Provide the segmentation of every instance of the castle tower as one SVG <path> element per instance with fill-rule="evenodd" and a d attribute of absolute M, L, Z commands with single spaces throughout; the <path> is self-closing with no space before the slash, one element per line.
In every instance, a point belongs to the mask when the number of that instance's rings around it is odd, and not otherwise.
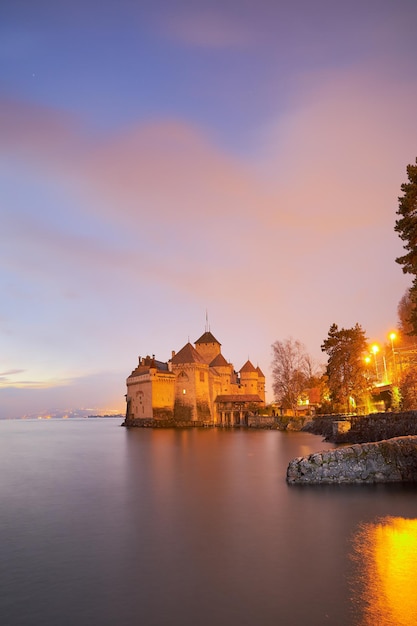
<path fill-rule="evenodd" d="M 175 395 L 174 418 L 181 421 L 211 421 L 211 406 L 209 388 L 209 367 L 203 358 L 191 343 L 187 343 L 181 350 L 172 357 L 171 362 L 172 373 L 175 375 Z"/>
<path fill-rule="evenodd" d="M 220 385 L 217 391 L 220 394 L 228 394 L 232 393 L 232 385 L 236 386 L 233 367 L 232 363 L 228 363 L 222 354 L 218 354 L 209 365 L 210 367 L 210 371 L 217 375 Z"/>
<path fill-rule="evenodd" d="M 195 348 L 202 357 L 205 363 L 210 364 L 221 352 L 221 345 L 213 335 L 210 331 L 206 331 L 195 343 Z"/>
<path fill-rule="evenodd" d="M 258 373 L 258 394 L 261 399 L 265 404 L 265 376 L 259 366 L 255 369 Z"/>
<path fill-rule="evenodd" d="M 241 389 L 244 394 L 258 394 L 258 372 L 249 359 L 243 366 L 240 370 L 240 381 Z"/>
<path fill-rule="evenodd" d="M 168 364 L 157 360 L 153 357 L 148 356 L 144 358 L 139 357 L 139 364 L 126 380 L 127 392 L 126 397 L 127 405 L 126 418 L 128 422 L 137 419 L 172 419 L 174 406 L 175 376 L 168 370 Z"/>

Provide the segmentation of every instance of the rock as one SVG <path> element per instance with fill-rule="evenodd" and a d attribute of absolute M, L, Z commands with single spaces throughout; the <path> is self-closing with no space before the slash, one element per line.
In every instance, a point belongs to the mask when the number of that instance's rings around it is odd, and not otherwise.
<path fill-rule="evenodd" d="M 416 482 L 417 482 L 417 436 L 405 436 L 372 443 L 357 444 L 342 448 L 312 454 L 306 457 L 300 457 L 292 460 L 287 469 L 287 482 L 291 484 L 344 483 Z"/>

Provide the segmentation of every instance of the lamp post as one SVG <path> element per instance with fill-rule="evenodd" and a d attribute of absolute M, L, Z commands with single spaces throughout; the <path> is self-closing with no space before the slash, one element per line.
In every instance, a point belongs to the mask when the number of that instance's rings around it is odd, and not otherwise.
<path fill-rule="evenodd" d="M 379 346 L 376 344 L 374 344 L 371 348 L 371 350 L 374 356 L 375 367 L 376 375 L 376 383 L 380 382 L 379 381 L 379 377 L 377 360 L 376 355 L 379 351 Z"/>
<path fill-rule="evenodd" d="M 372 395 L 371 388 L 372 386 L 370 378 L 369 369 L 367 369 L 366 372 L 366 377 L 368 388 L 368 392 L 366 396 L 366 402 L 368 414 L 371 412 L 372 399 Z M 364 358 L 365 365 L 369 367 L 371 363 L 371 356 L 367 355 Z"/>
<path fill-rule="evenodd" d="M 394 341 L 396 340 L 397 336 L 395 332 L 391 332 L 389 336 L 391 343 L 392 354 L 393 364 L 393 380 L 396 384 L 397 379 L 396 362 L 395 358 Z"/>

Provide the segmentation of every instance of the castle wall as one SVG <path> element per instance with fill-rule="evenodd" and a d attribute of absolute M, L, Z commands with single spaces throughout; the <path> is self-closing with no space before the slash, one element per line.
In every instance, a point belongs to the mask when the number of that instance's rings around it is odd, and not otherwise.
<path fill-rule="evenodd" d="M 210 420 L 212 412 L 210 404 L 209 385 L 209 376 L 208 365 L 201 363 L 173 365 L 173 372 L 176 376 L 175 389 L 175 407 L 174 414 L 176 419 L 185 419 L 196 420 L 203 419 Z"/>
<path fill-rule="evenodd" d="M 257 390 L 257 392 L 262 401 L 265 403 L 265 379 L 260 377 L 258 377 Z"/>
<path fill-rule="evenodd" d="M 151 378 L 149 373 L 145 373 L 134 377 L 129 377 L 127 380 L 127 394 L 126 398 L 127 402 L 127 417 L 130 419 L 145 418 L 153 418 L 152 393 L 152 385 Z"/>
<path fill-rule="evenodd" d="M 141 419 L 160 418 L 167 419 L 172 418 L 175 398 L 175 376 L 166 372 L 158 372 L 155 367 L 150 370 L 136 376 L 132 376 L 127 379 L 127 412 L 129 419 Z"/>
<path fill-rule="evenodd" d="M 258 375 L 256 371 L 254 372 L 249 372 L 241 373 L 240 393 L 245 394 L 258 394 Z"/>
<path fill-rule="evenodd" d="M 213 420 L 214 424 L 219 422 L 215 402 L 216 397 L 221 394 L 224 383 L 222 380 L 222 376 L 210 370 L 209 375 L 209 391 L 210 407 Z"/>
<path fill-rule="evenodd" d="M 153 417 L 157 419 L 171 419 L 174 413 L 175 393 L 175 378 L 173 374 L 162 372 L 155 372 L 152 376 L 152 395 Z"/>
<path fill-rule="evenodd" d="M 195 347 L 197 351 L 207 364 L 211 363 L 215 358 L 217 356 L 221 353 L 221 348 L 220 344 L 216 342 L 210 343 L 195 343 Z"/>

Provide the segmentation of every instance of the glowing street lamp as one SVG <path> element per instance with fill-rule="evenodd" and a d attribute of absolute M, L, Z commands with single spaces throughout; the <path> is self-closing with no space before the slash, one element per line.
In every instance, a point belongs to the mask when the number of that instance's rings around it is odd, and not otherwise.
<path fill-rule="evenodd" d="M 377 344 L 373 344 L 375 345 L 372 345 L 371 350 L 374 356 L 375 367 L 376 373 L 376 381 L 378 384 L 379 380 L 379 377 L 377 360 L 376 355 L 379 351 L 379 347 Z"/>
<path fill-rule="evenodd" d="M 368 368 L 371 363 L 372 360 L 368 353 L 367 355 L 363 357 L 364 362 L 365 361 L 367 368 Z M 367 380 L 368 378 L 368 373 L 366 376 Z"/>

